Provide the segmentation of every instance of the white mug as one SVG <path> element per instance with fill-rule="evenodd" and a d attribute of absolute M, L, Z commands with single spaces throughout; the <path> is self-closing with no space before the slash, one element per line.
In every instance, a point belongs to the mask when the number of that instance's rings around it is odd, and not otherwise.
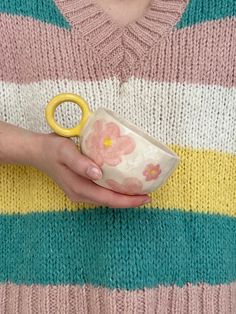
<path fill-rule="evenodd" d="M 81 152 L 101 167 L 104 176 L 98 180 L 93 180 L 96 184 L 123 194 L 136 195 L 146 194 L 152 192 L 163 185 L 172 174 L 179 164 L 180 159 L 175 152 L 154 138 L 150 136 L 135 125 L 109 110 L 104 108 L 98 108 L 95 112 L 91 112 L 87 103 L 81 96 L 74 94 L 66 93 L 55 96 L 46 107 L 46 119 L 51 128 L 59 135 L 66 137 L 71 137 L 78 136 L 80 139 L 80 146 Z M 55 121 L 54 116 L 56 108 L 61 104 L 69 101 L 79 105 L 82 111 L 82 118 L 79 124 L 72 128 L 63 128 Z"/>

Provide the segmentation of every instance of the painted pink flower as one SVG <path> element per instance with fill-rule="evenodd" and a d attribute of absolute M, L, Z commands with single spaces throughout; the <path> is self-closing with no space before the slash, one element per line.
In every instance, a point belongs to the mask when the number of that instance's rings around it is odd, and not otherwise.
<path fill-rule="evenodd" d="M 143 186 L 142 182 L 136 178 L 131 178 L 133 177 L 124 179 L 123 184 L 121 184 L 111 179 L 106 180 L 106 182 L 111 189 L 117 192 L 124 194 L 135 195 L 139 194 L 143 194 L 142 190 Z"/>
<path fill-rule="evenodd" d="M 160 166 L 159 164 L 153 165 L 155 164 L 148 164 L 143 172 L 143 175 L 146 176 L 146 181 L 149 181 L 154 180 L 158 178 L 161 172 Z"/>
<path fill-rule="evenodd" d="M 88 156 L 95 161 L 98 165 L 102 166 L 104 162 L 106 164 L 111 166 L 115 166 L 119 164 L 122 160 L 122 156 L 131 153 L 135 148 L 135 144 L 134 140 L 130 137 L 125 135 L 123 136 L 120 135 L 120 130 L 119 126 L 112 122 L 106 123 L 101 120 L 97 120 L 93 125 L 93 129 L 85 141 L 86 149 Z"/>

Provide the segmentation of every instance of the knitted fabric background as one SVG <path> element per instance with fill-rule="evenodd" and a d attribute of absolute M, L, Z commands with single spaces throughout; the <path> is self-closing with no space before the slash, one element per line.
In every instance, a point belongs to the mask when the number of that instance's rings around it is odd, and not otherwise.
<path fill-rule="evenodd" d="M 39 132 L 51 132 L 45 121 L 44 108 L 51 98 L 61 92 L 77 93 L 87 100 L 92 110 L 102 106 L 115 111 L 172 148 L 182 158 L 179 167 L 163 187 L 153 193 L 151 204 L 135 208 L 121 209 L 98 207 L 83 203 L 72 203 L 49 177 L 30 166 L 0 165 L 0 313 L 147 313 L 190 313 L 225 314 L 236 313 L 236 0 L 153 0 L 143 16 L 124 27 L 119 26 L 96 4 L 96 0 L 0 0 L 0 120 Z M 76 125 L 81 114 L 77 107 L 68 105 L 58 111 L 58 121 L 65 126 Z"/>

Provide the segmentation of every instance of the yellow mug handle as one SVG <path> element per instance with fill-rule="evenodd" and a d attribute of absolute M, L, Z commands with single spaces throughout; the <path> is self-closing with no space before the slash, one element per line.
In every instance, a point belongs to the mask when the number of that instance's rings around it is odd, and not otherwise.
<path fill-rule="evenodd" d="M 85 125 L 91 113 L 91 112 L 87 103 L 82 97 L 76 94 L 68 93 L 63 93 L 58 95 L 51 99 L 47 105 L 45 110 L 45 114 L 47 122 L 52 129 L 59 135 L 66 137 L 69 137 L 80 136 L 81 132 L 81 131 Z M 65 128 L 61 126 L 56 122 L 54 117 L 55 111 L 58 106 L 65 102 L 72 102 L 80 106 L 80 107 L 82 111 L 82 118 L 79 124 L 72 128 Z"/>

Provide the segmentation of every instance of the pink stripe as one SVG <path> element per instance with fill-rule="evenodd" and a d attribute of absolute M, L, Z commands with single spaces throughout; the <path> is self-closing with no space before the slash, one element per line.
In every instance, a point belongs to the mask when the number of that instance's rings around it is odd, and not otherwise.
<path fill-rule="evenodd" d="M 64 313 L 79 313 L 83 314 L 98 313 L 106 314 L 115 313 L 123 314 L 135 313 L 152 314 L 156 313 L 160 314 L 169 313 L 186 313 L 197 314 L 201 313 L 212 314 L 220 313 L 231 314 L 236 313 L 236 282 L 228 285 L 218 285 L 212 286 L 205 284 L 194 285 L 188 284 L 182 288 L 175 286 L 162 286 L 157 288 L 131 291 L 119 290 L 110 290 L 106 288 L 98 288 L 86 285 L 82 287 L 69 285 L 61 286 L 54 286 L 50 285 L 46 286 L 32 285 L 34 286 L 18 285 L 9 283 L 0 285 L 0 298 L 1 312 L 14 314 L 16 313 L 29 314 L 38 313 L 43 314 Z"/>
<path fill-rule="evenodd" d="M 99 56 L 99 52 L 95 52 L 79 35 L 78 29 L 66 30 L 34 20 L 30 18 L 10 16 L 2 14 L 0 18 L 0 42 L 5 44 L 0 45 L 0 78 L 5 81 L 20 83 L 27 83 L 50 79 L 54 80 L 64 79 L 84 81 L 84 80 L 93 81 L 112 77 L 116 73 L 114 68 L 115 64 L 108 65 L 110 61 L 103 57 Z M 236 86 L 236 77 L 233 72 L 235 67 L 233 62 L 236 49 L 236 19 L 226 19 L 201 24 L 196 26 L 172 32 L 167 40 L 163 40 L 150 50 L 149 55 L 140 60 L 132 66 L 132 73 L 126 68 L 119 71 L 128 77 L 132 76 L 159 81 L 213 84 L 229 87 Z"/>
<path fill-rule="evenodd" d="M 6 307 L 5 307 L 7 302 L 6 291 L 7 285 L 0 285 L 0 308 L 3 313 L 6 313 Z"/>

